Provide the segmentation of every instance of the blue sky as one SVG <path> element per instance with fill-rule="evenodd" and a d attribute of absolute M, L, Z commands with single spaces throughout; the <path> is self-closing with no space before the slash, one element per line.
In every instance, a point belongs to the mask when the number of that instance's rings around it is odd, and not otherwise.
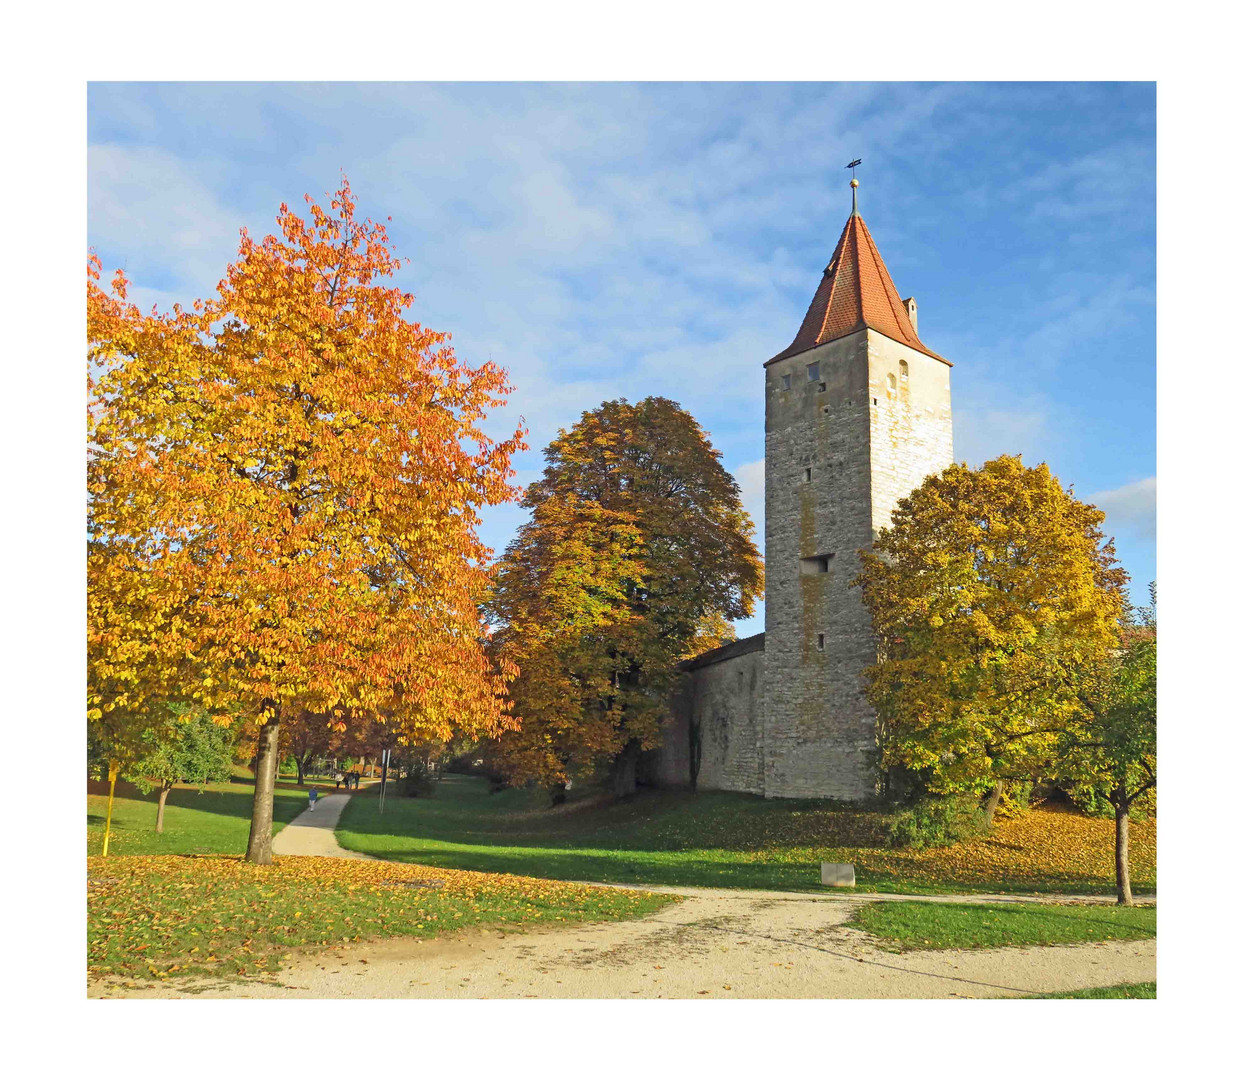
<path fill-rule="evenodd" d="M 347 171 L 364 215 L 388 217 L 396 253 L 411 259 L 399 282 L 417 295 L 415 318 L 452 335 L 460 356 L 504 364 L 517 387 L 509 405 L 492 420 L 497 434 L 525 416 L 532 448 L 518 462 L 521 483 L 539 475 L 541 447 L 603 399 L 661 394 L 676 399 L 701 421 L 740 482 L 762 538 L 763 361 L 790 343 L 849 211 L 847 160 L 862 156 L 860 208 L 902 295 L 917 297 L 921 339 L 953 362 L 955 454 L 973 465 L 1004 451 L 1047 462 L 1062 481 L 1103 507 L 1139 598 L 1155 574 L 1155 88 L 1153 84 L 816 83 L 690 84 L 110 84 L 92 84 L 88 97 L 89 240 L 108 269 L 124 266 L 144 303 L 184 301 L 211 291 L 236 250 L 237 231 L 270 232 L 278 204 L 328 192 Z M 523 515 L 511 506 L 487 511 L 484 538 L 501 548 Z M 762 610 L 739 633 L 762 629 Z"/>

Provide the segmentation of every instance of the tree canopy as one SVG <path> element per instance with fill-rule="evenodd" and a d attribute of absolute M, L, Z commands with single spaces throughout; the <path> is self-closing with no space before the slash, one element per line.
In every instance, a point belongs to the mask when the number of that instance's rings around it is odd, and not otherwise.
<path fill-rule="evenodd" d="M 203 709 L 179 704 L 168 705 L 171 723 L 148 729 L 141 741 L 138 759 L 126 766 L 126 772 L 141 792 L 159 790 L 155 832 L 163 833 L 165 803 L 168 793 L 176 783 L 185 783 L 198 786 L 230 779 L 234 734 L 228 727 L 218 723 Z"/>
<path fill-rule="evenodd" d="M 698 423 L 674 402 L 653 396 L 633 405 L 623 399 L 602 404 L 547 446 L 544 476 L 529 487 L 523 503 L 532 514 L 500 561 L 490 612 L 498 624 L 495 651 L 520 669 L 511 691 L 521 728 L 500 738 L 501 763 L 515 780 L 537 779 L 552 786 L 565 783 L 572 771 L 612 763 L 617 793 L 632 789 L 637 752 L 658 744 L 678 661 L 731 635 L 729 620 L 749 615 L 762 588 L 762 565 L 737 485 Z"/>
<path fill-rule="evenodd" d="M 932 792 L 981 794 L 1012 778 L 1028 778 L 1045 767 L 1056 751 L 1059 733 L 1081 716 L 1078 675 L 1105 659 L 1116 647 L 1127 579 L 1100 527 L 1105 515 L 1067 492 L 1044 464 L 1028 469 L 1018 457 L 1002 456 L 975 470 L 958 463 L 931 477 L 896 506 L 890 527 L 881 531 L 872 550 L 863 552 L 859 579 L 877 638 L 879 660 L 867 673 L 868 695 L 879 716 L 885 764 L 914 773 Z"/>
<path fill-rule="evenodd" d="M 1101 657 L 1093 668 L 1077 677 L 1082 707 L 1074 723 L 1061 732 L 1051 776 L 1081 802 L 1109 807 L 1115 819 L 1115 853 L 1118 903 L 1131 904 L 1128 825 L 1132 810 L 1154 807 L 1157 781 L 1157 648 L 1154 589 L 1152 585 L 1152 605 L 1127 614 L 1119 648 Z"/>
<path fill-rule="evenodd" d="M 278 728 L 284 709 L 307 709 L 337 716 L 384 715 L 413 736 L 450 737 L 455 731 L 495 732 L 504 724 L 505 673 L 486 657 L 479 602 L 489 585 L 488 550 L 477 537 L 478 507 L 515 498 L 510 461 L 523 433 L 496 442 L 481 423 L 510 390 L 504 371 L 489 362 L 472 368 L 454 356 L 446 337 L 405 317 L 414 297 L 386 283 L 399 267 L 382 224 L 357 220 L 350 186 L 344 181 L 326 209 L 308 198 L 308 220 L 281 205 L 278 234 L 257 242 L 242 232 L 238 261 L 228 267 L 215 296 L 165 314 L 145 314 L 127 299 L 128 283 L 118 270 L 109 292 L 100 287 L 101 263 L 92 256 L 87 285 L 89 390 L 88 717 L 105 725 L 112 714 L 140 714 L 149 700 L 188 700 L 220 717 L 251 717 L 262 727 L 250 859 L 270 862 L 270 813 Z"/>

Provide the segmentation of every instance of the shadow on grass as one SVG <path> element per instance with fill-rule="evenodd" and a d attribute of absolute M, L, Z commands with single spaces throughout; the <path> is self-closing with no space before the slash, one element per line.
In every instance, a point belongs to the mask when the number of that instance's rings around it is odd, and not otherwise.
<path fill-rule="evenodd" d="M 381 817 L 375 790 L 361 792 L 346 805 L 337 834 L 342 846 L 384 859 L 461 869 L 573 880 L 804 890 L 819 890 L 819 861 L 850 861 L 858 866 L 860 888 L 888 892 L 983 892 L 1108 893 L 1109 877 L 1089 878 L 1037 858 L 1023 867 L 997 868 L 997 881 L 979 862 L 958 873 L 943 860 L 933 868 L 922 853 L 895 852 L 884 845 L 889 815 L 873 809 L 845 808 L 827 801 L 786 801 L 726 792 L 641 791 L 628 801 L 602 804 L 587 797 L 552 810 L 541 792 L 509 790 L 490 795 L 483 779 L 450 775 L 441 780 L 433 797 L 413 799 L 390 793 Z"/>

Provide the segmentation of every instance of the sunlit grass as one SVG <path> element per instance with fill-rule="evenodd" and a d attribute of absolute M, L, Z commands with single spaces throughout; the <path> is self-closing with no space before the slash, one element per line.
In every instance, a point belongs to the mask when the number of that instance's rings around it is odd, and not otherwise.
<path fill-rule="evenodd" d="M 346 944 L 373 938 L 400 936 L 427 938 L 476 926 L 518 928 L 532 923 L 610 920 L 644 915 L 674 901 L 675 897 L 505 876 L 333 858 L 281 857 L 272 866 L 255 866 L 239 858 L 170 856 L 162 857 L 109 856 L 88 858 L 88 968 L 93 975 L 164 977 L 197 972 L 229 976 L 276 970 L 294 947 Z"/>
<path fill-rule="evenodd" d="M 567 880 L 780 889 L 818 889 L 820 861 L 855 863 L 858 889 L 881 891 L 1008 891 L 1106 893 L 1112 889 L 1112 823 L 1061 809 L 1037 809 L 1016 820 L 1001 820 L 991 835 L 943 849 L 899 851 L 886 847 L 887 814 L 812 801 L 771 800 L 730 793 L 644 792 L 620 804 L 549 809 L 540 793 L 508 790 L 490 796 L 483 780 L 449 775 L 428 799 L 389 798 L 382 817 L 374 792 L 364 792 L 346 807 L 337 835 L 343 846 L 378 857 L 463 869 L 498 871 Z M 1155 888 L 1155 820 L 1131 826 L 1132 876 L 1136 890 Z"/>
<path fill-rule="evenodd" d="M 911 901 L 862 903 L 849 923 L 878 939 L 881 944 L 900 950 L 1020 947 L 1148 938 L 1156 935 L 1156 907 L 1120 907 L 1109 905 L 1081 905 L 1013 903 L 993 904 L 958 904 Z"/>

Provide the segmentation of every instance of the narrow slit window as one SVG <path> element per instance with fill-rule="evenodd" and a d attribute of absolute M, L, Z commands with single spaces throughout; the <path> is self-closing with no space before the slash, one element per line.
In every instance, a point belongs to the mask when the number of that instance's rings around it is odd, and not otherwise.
<path fill-rule="evenodd" d="M 819 362 L 817 361 L 807 365 L 807 369 L 808 381 L 815 382 L 819 382 Z"/>
<path fill-rule="evenodd" d="M 829 572 L 834 557 L 833 553 L 829 553 L 800 559 L 800 571 L 803 576 L 810 576 Z"/>
<path fill-rule="evenodd" d="M 817 650 L 823 652 L 825 647 L 825 634 L 819 633 L 817 636 Z"/>
<path fill-rule="evenodd" d="M 809 466 L 804 469 L 804 474 L 803 476 L 804 482 L 810 482 L 812 475 L 812 470 Z"/>
<path fill-rule="evenodd" d="M 879 406 L 878 405 L 878 398 L 873 397 L 872 400 L 873 405 Z"/>

